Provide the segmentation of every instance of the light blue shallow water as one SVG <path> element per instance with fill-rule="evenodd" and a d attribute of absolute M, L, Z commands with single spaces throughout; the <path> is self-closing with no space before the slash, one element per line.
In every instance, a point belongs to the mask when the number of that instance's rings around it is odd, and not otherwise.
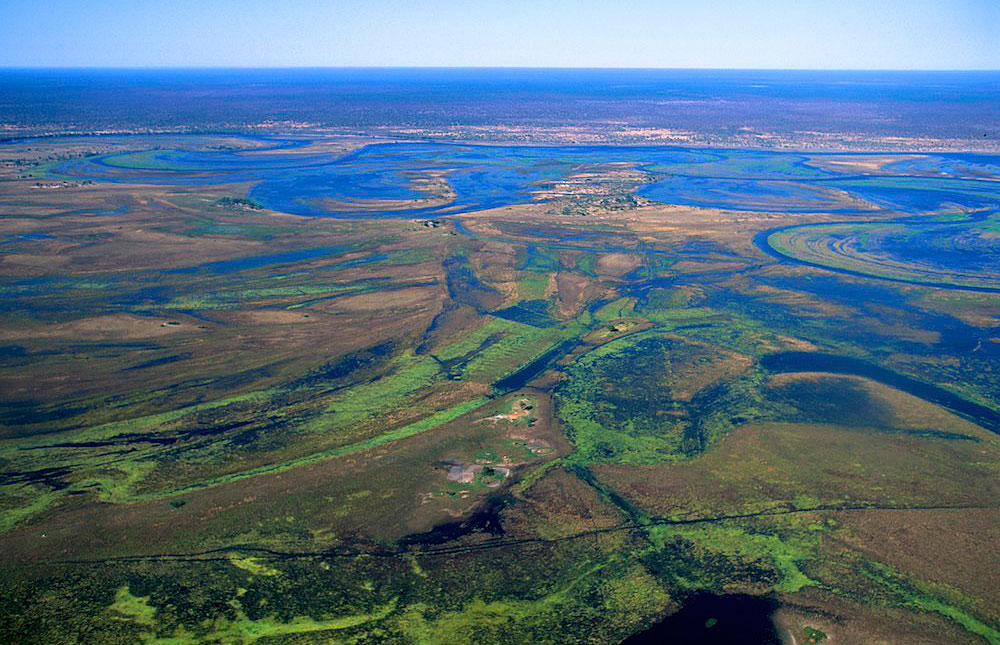
<path fill-rule="evenodd" d="M 371 145 L 341 157 L 297 153 L 287 150 L 266 152 L 164 150 L 144 158 L 131 154 L 102 156 L 68 162 L 57 167 L 55 173 L 79 179 L 185 186 L 240 181 L 255 183 L 248 197 L 273 210 L 313 216 L 354 217 L 411 217 L 464 212 L 533 201 L 532 193 L 576 172 L 604 164 L 621 164 L 647 172 L 650 182 L 638 188 L 638 194 L 659 202 L 734 210 L 792 212 L 864 212 L 849 197 L 860 197 L 879 207 L 906 212 L 932 210 L 951 205 L 980 208 L 1000 204 L 1000 165 L 996 157 L 981 155 L 927 155 L 888 166 L 892 174 L 841 174 L 813 166 L 801 154 L 752 150 L 689 149 L 670 147 L 553 146 L 537 147 L 396 143 Z M 430 206 L 387 204 L 380 208 L 378 202 L 417 200 L 430 196 L 416 187 L 415 180 L 443 173 L 455 194 L 452 202 Z M 275 148 L 298 147 L 305 142 L 274 140 Z"/>

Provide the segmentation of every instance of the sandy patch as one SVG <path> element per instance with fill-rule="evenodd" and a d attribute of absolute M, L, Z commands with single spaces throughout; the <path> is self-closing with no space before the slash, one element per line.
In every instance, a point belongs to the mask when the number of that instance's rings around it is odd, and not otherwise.
<path fill-rule="evenodd" d="M 817 167 L 831 169 L 839 171 L 857 171 L 876 172 L 881 170 L 887 165 L 895 162 L 916 159 L 920 157 L 915 155 L 893 155 L 859 156 L 852 155 L 840 157 L 817 157 L 809 159 L 809 164 Z"/>

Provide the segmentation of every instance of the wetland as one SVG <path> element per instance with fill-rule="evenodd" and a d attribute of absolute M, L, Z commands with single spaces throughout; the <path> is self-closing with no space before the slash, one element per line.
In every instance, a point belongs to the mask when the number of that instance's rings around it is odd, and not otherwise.
<path fill-rule="evenodd" d="M 0 172 L 0 641 L 31 643 L 460 643 L 845 642 L 1000 643 L 1000 573 L 994 553 L 1000 516 L 1000 233 L 1000 161 L 995 155 L 913 149 L 874 152 L 695 145 L 623 145 L 485 141 L 293 127 L 285 131 L 55 136 L 0 143 L 0 157 L 22 160 Z"/>

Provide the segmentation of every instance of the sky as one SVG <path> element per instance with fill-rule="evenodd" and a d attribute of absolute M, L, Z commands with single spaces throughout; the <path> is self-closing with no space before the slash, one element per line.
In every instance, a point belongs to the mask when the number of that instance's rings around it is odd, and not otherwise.
<path fill-rule="evenodd" d="M 1000 69 L 1000 0 L 493 0 L 133 0 L 0 0 L 0 67 L 162 67 L 437 66 L 846 69 Z"/>

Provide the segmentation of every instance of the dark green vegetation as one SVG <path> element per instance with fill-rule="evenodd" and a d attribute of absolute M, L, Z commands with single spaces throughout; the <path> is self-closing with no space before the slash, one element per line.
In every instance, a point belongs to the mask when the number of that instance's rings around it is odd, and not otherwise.
<path fill-rule="evenodd" d="M 0 329 L 0 641 L 22 643 L 302 643 L 609 643 L 685 633 L 697 638 L 755 631 L 759 642 L 1000 642 L 995 546 L 1000 517 L 1000 445 L 995 417 L 1000 406 L 1000 293 L 928 286 L 925 280 L 828 263 L 839 272 L 771 257 L 752 242 L 764 233 L 827 236 L 850 230 L 868 259 L 933 242 L 932 256 L 949 244 L 920 228 L 954 224 L 955 260 L 993 242 L 992 215 L 939 214 L 907 230 L 900 212 L 870 208 L 843 225 L 844 213 L 786 215 L 658 205 L 631 196 L 642 181 L 589 153 L 568 180 L 545 185 L 553 201 L 435 219 L 305 218 L 271 211 L 247 199 L 248 183 L 107 183 L 40 190 L 26 180 L 7 179 L 0 190 L 4 249 Z M 709 162 L 735 177 L 817 178 L 824 164 L 797 157 L 692 155 L 678 169 L 699 178 Z M 379 204 L 396 212 L 447 207 L 447 172 Z M 137 144 L 130 154 L 116 156 L 116 171 L 184 172 L 183 163 Z M 347 146 L 320 139 L 307 154 L 312 158 Z M 55 141 L 38 158 L 65 158 Z M 996 282 L 995 267 L 985 261 L 975 270 Z M 297 153 L 287 149 L 281 163 L 293 168 Z M 842 179 L 836 190 L 867 189 Z"/>

